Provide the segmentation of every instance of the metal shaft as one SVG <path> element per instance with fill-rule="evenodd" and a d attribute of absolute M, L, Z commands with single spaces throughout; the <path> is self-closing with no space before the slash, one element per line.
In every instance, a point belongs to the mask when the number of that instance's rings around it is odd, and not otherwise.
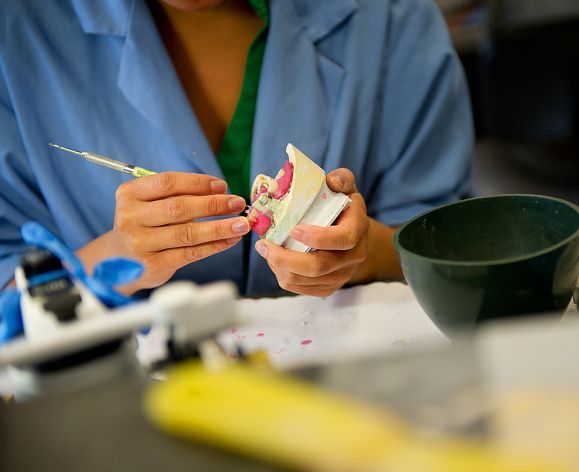
<path fill-rule="evenodd" d="M 132 173 L 134 166 L 128 164 L 123 162 L 112 159 L 102 155 L 90 152 L 83 152 L 82 154 L 85 159 L 89 161 L 109 168 L 130 174 Z"/>
<path fill-rule="evenodd" d="M 120 161 L 115 160 L 110 158 L 96 153 L 83 151 L 82 152 L 52 143 L 49 143 L 49 146 L 83 157 L 85 160 L 119 171 L 130 174 L 133 174 L 134 166 L 128 164 Z"/>
<path fill-rule="evenodd" d="M 82 152 L 68 148 L 67 148 L 63 146 L 52 143 L 49 143 L 48 145 L 55 148 L 66 151 L 70 153 L 76 154 L 82 156 L 83 154 Z"/>

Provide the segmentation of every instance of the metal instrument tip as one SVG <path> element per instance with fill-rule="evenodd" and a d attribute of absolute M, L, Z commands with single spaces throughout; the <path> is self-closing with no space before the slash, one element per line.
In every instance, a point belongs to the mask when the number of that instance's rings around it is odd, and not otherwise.
<path fill-rule="evenodd" d="M 48 143 L 49 147 L 54 147 L 54 148 L 68 152 L 82 156 L 83 156 L 83 153 L 79 151 L 64 147 L 57 144 L 52 143 Z"/>

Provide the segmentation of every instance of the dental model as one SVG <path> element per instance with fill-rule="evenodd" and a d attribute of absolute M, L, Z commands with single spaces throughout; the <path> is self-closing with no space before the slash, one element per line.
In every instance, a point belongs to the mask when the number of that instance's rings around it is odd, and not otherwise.
<path fill-rule="evenodd" d="M 327 187 L 324 171 L 292 144 L 288 144 L 286 150 L 289 160 L 285 162 L 275 178 L 261 174 L 256 177 L 252 186 L 251 197 L 252 204 L 247 213 L 252 230 L 261 237 L 283 247 L 302 252 L 310 251 L 310 247 L 289 237 L 290 230 L 299 223 L 321 226 L 330 226 L 351 201 L 347 195 L 334 192 Z"/>

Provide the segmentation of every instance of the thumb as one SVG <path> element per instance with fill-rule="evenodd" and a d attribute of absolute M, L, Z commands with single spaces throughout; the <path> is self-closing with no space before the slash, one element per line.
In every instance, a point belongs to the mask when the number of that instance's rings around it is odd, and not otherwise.
<path fill-rule="evenodd" d="M 255 247 L 256 251 L 265 259 L 267 260 L 270 251 L 270 247 L 272 243 L 264 239 L 260 239 L 260 240 L 256 242 Z"/>
<path fill-rule="evenodd" d="M 357 192 L 357 186 L 356 188 L 355 178 L 353 174 L 349 169 L 343 168 L 339 168 L 329 173 L 326 177 L 326 181 L 330 189 L 336 192 L 341 192 L 347 194 L 349 194 Z"/>

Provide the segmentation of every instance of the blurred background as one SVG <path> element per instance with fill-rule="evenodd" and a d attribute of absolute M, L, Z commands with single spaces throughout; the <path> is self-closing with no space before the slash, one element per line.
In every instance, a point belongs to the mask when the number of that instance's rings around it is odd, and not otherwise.
<path fill-rule="evenodd" d="M 464 66 L 469 84 L 475 121 L 477 140 L 474 159 L 472 192 L 474 196 L 504 193 L 536 193 L 560 197 L 579 204 L 579 0 L 436 0 L 446 17 L 453 42 Z"/>

